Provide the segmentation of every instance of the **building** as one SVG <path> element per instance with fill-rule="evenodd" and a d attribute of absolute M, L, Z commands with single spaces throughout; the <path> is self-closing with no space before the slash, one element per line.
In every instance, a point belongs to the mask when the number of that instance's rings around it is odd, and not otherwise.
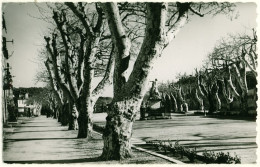
<path fill-rule="evenodd" d="M 19 96 L 17 100 L 18 108 L 18 115 L 21 116 L 29 116 L 27 117 L 35 116 L 39 116 L 40 114 L 40 110 L 41 112 L 42 105 L 36 102 L 31 100 L 28 93 L 24 93 L 26 94 L 19 94 Z"/>
<path fill-rule="evenodd" d="M 24 94 L 26 95 L 19 94 L 19 98 L 17 99 L 18 107 L 18 111 L 19 115 L 23 115 L 25 110 L 26 103 L 28 99 L 28 93 Z"/>

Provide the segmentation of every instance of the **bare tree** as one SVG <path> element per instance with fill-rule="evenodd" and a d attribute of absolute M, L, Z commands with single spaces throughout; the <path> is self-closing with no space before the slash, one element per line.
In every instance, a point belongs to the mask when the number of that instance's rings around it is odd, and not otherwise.
<path fill-rule="evenodd" d="M 250 70 L 253 75 L 256 79 L 257 74 L 256 70 L 257 64 L 257 58 L 258 56 L 256 52 L 256 46 L 257 38 L 255 30 L 253 29 L 253 35 L 241 35 L 239 34 L 235 35 L 231 35 L 227 38 L 223 39 L 214 49 L 212 53 L 209 58 L 213 65 L 220 69 L 221 65 L 223 69 L 226 69 L 226 75 L 220 83 L 224 86 L 224 82 L 229 83 L 231 89 L 227 89 L 227 91 L 223 93 L 226 98 L 227 102 L 232 102 L 233 98 L 226 94 L 231 90 L 235 90 L 235 87 L 233 86 L 231 76 L 233 76 L 238 84 L 237 91 L 231 91 L 232 95 L 236 95 L 241 100 L 241 105 L 242 113 L 247 114 L 247 95 L 248 91 L 247 80 L 247 74 Z"/>
<path fill-rule="evenodd" d="M 105 58 L 101 55 L 105 55 L 101 51 L 105 46 L 101 45 L 101 38 L 105 24 L 102 9 L 96 3 L 92 4 L 87 4 L 79 3 L 75 4 L 69 2 L 64 4 L 67 6 L 61 6 L 61 11 L 53 11 L 53 18 L 56 24 L 57 30 L 59 32 L 52 33 L 52 38 L 46 37 L 45 38 L 47 44 L 46 47 L 49 53 L 49 59 L 47 62 L 52 68 L 57 85 L 59 86 L 70 101 L 72 101 L 79 113 L 78 120 L 79 129 L 78 134 L 78 138 L 85 138 L 91 135 L 93 123 L 92 121 L 93 107 L 97 99 L 102 93 L 102 91 L 106 86 L 111 84 L 111 78 L 113 70 L 114 59 L 113 52 L 113 48 L 107 44 L 107 48 L 106 52 L 107 61 L 101 61 L 103 66 L 107 66 L 103 78 L 100 82 L 94 89 L 92 88 L 95 71 L 101 71 L 100 67 L 102 67 L 96 59 L 98 57 Z M 69 18 L 73 16 L 73 19 Z M 74 22 L 79 20 L 79 22 Z"/>
<path fill-rule="evenodd" d="M 149 78 L 149 74 L 156 59 L 161 56 L 163 50 L 174 38 L 188 20 L 188 14 L 195 14 L 201 16 L 200 9 L 209 10 L 204 13 L 212 13 L 216 14 L 220 12 L 229 12 L 233 5 L 228 3 L 181 3 L 180 2 L 167 4 L 168 3 L 145 3 L 143 9 L 145 12 L 145 30 L 142 45 L 138 51 L 137 57 L 132 71 L 128 79 L 124 75 L 126 70 L 128 70 L 129 61 L 131 53 L 131 41 L 127 35 L 122 22 L 122 17 L 117 3 L 105 3 L 101 5 L 105 12 L 111 34 L 112 40 L 115 46 L 115 52 L 116 56 L 115 61 L 114 80 L 114 98 L 109 108 L 106 125 L 103 135 L 104 145 L 102 156 L 105 159 L 121 159 L 131 157 L 131 145 L 130 141 L 132 134 L 132 127 L 136 114 L 140 107 L 142 100 L 147 89 L 147 85 Z"/>

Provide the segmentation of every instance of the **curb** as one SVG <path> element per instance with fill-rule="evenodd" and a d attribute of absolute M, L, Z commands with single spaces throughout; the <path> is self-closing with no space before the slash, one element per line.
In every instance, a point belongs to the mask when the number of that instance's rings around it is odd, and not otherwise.
<path fill-rule="evenodd" d="M 169 157 L 155 152 L 145 149 L 143 149 L 143 148 L 132 145 L 132 148 L 138 150 L 152 155 L 160 158 L 164 159 L 173 163 L 180 164 L 185 164 L 185 163 L 175 159 Z M 99 132 L 94 130 L 96 128 L 93 128 L 93 132 L 98 134 L 102 136 L 103 135 Z M 98 127 L 101 127 L 97 125 L 95 125 Z"/>
<path fill-rule="evenodd" d="M 161 158 L 177 164 L 185 164 L 185 163 L 175 159 L 169 157 L 161 154 L 159 154 L 155 152 L 149 151 L 149 150 L 138 147 L 137 147 L 133 145 L 132 148 L 136 149 L 137 150 L 145 152 L 154 156 L 159 157 Z"/>

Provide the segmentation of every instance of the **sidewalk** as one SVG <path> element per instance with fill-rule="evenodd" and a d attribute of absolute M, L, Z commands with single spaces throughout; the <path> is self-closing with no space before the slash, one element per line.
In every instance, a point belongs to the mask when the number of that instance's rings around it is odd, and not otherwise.
<path fill-rule="evenodd" d="M 11 128 L 4 128 L 3 157 L 3 161 L 6 163 L 93 163 L 112 164 L 116 163 L 129 164 L 150 164 L 148 163 L 157 164 L 167 164 L 171 162 L 155 156 L 133 149 L 134 157 L 120 162 L 118 161 L 100 161 L 98 157 L 101 155 L 103 146 L 102 136 L 96 133 L 93 134 L 93 139 L 88 141 L 85 139 L 76 139 L 77 131 L 68 131 L 66 126 L 61 126 L 55 119 L 51 118 L 47 118 L 43 116 L 28 119 L 22 117 L 23 121 L 21 124 L 21 117 L 18 124 Z"/>

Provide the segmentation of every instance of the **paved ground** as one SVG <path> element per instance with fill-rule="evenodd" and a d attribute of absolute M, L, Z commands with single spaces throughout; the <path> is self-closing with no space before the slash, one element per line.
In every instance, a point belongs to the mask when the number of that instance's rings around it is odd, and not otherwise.
<path fill-rule="evenodd" d="M 77 131 L 68 131 L 66 126 L 61 126 L 57 121 L 52 118 L 47 118 L 44 116 L 39 117 L 31 118 L 19 118 L 19 124 L 13 124 L 17 126 L 10 128 L 4 128 L 4 132 L 3 155 L 3 160 L 7 163 L 104 163 L 108 164 L 110 163 L 114 164 L 115 163 L 131 164 L 132 163 L 136 164 L 149 163 L 155 164 L 156 163 L 170 163 L 169 161 L 135 150 L 133 150 L 135 156 L 127 160 L 121 161 L 102 161 L 98 158 L 102 152 L 103 144 L 102 137 L 94 132 L 93 139 L 87 141 L 86 139 L 76 139 Z"/>
<path fill-rule="evenodd" d="M 133 138 L 140 141 L 159 140 L 179 140 L 181 144 L 191 147 L 196 146 L 198 151 L 201 153 L 205 149 L 218 152 L 218 151 L 229 152 L 233 155 L 236 154 L 241 157 L 242 164 L 249 164 L 256 163 L 256 147 L 257 149 L 256 140 L 256 122 L 246 120 L 232 119 L 210 118 L 202 116 L 187 116 L 179 114 L 175 114 L 173 119 L 155 120 L 136 121 L 134 124 Z M 94 114 L 94 122 L 102 125 L 106 124 L 104 122 L 106 114 L 103 113 L 99 114 Z"/>
<path fill-rule="evenodd" d="M 256 159 L 256 124 L 254 121 L 227 119 L 207 118 L 199 116 L 188 116 L 175 114 L 174 119 L 137 121 L 134 124 L 133 143 L 139 143 L 151 140 L 179 140 L 181 144 L 191 147 L 196 146 L 199 151 L 206 149 L 213 151 L 220 151 L 229 152 L 233 154 L 235 153 L 242 158 L 242 163 L 255 163 Z M 14 128 L 4 128 L 3 160 L 7 162 L 26 163 L 114 163 L 118 163 L 114 161 L 100 161 L 96 158 L 101 155 L 103 144 L 101 136 L 96 134 L 93 135 L 93 139 L 88 141 L 85 139 L 76 139 L 77 131 L 68 131 L 67 127 L 63 127 L 54 119 L 42 116 L 34 118 L 19 118 L 25 123 L 16 125 Z M 142 154 L 135 151 L 136 157 L 128 161 L 123 161 L 119 163 L 168 163 L 167 161 L 155 157 Z M 106 114 L 94 114 L 94 119 L 97 124 L 105 125 L 105 118 Z"/>

